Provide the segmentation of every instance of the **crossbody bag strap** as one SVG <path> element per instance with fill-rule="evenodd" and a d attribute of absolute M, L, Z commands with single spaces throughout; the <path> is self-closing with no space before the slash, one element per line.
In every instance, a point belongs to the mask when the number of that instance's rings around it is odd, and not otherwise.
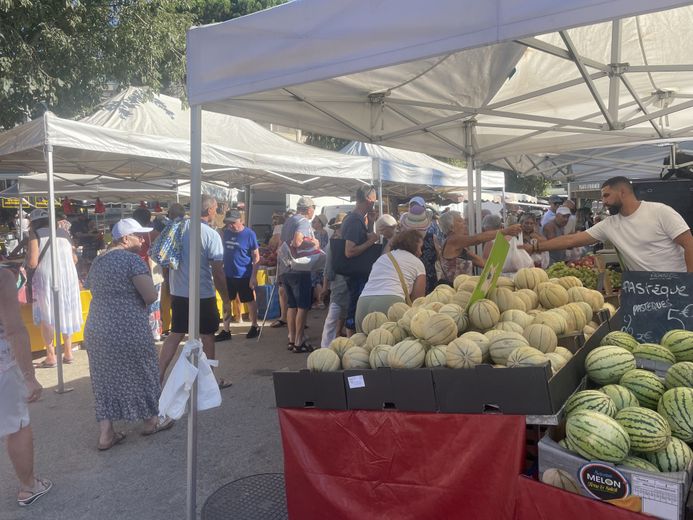
<path fill-rule="evenodd" d="M 390 260 L 394 266 L 398 275 L 400 283 L 402 287 L 407 305 L 412 305 L 412 303 L 408 289 L 401 269 L 398 263 L 391 252 L 388 252 L 387 255 Z"/>
<path fill-rule="evenodd" d="M 47 250 L 51 243 L 51 239 L 49 236 L 46 243 L 42 249 L 39 256 L 37 261 L 36 268 L 40 265 L 41 261 L 44 257 L 47 251 Z"/>

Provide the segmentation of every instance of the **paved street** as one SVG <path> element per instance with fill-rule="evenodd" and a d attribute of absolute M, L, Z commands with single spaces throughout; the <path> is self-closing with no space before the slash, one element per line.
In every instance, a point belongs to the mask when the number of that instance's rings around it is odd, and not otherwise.
<path fill-rule="evenodd" d="M 97 452 L 98 427 L 94 415 L 86 352 L 75 352 L 76 363 L 65 367 L 67 385 L 74 388 L 73 392 L 61 395 L 54 392 L 57 382 L 55 370 L 38 370 L 38 378 L 45 388 L 43 399 L 29 407 L 34 430 L 37 474 L 54 480 L 54 489 L 28 508 L 19 508 L 16 503 L 16 482 L 4 448 L 0 457 L 0 520 L 40 519 L 44 520 L 145 519 L 171 519 L 184 517 L 186 480 L 186 415 L 172 429 L 150 437 L 140 436 L 141 424 L 122 423 L 118 429 L 128 433 L 125 442 L 106 452 Z M 235 385 L 222 391 L 222 407 L 199 413 L 199 453 L 198 512 L 208 496 L 222 485 L 245 476 L 267 472 L 283 472 L 281 447 L 271 374 L 275 370 L 285 368 L 296 369 L 305 366 L 306 354 L 294 354 L 286 351 L 286 329 L 265 329 L 261 342 L 245 339 L 246 324 L 234 327 L 233 341 L 217 344 L 217 356 L 220 361 L 219 373 L 224 377 L 231 377 Z M 314 345 L 318 343 L 324 312 L 310 312 L 308 333 Z"/>

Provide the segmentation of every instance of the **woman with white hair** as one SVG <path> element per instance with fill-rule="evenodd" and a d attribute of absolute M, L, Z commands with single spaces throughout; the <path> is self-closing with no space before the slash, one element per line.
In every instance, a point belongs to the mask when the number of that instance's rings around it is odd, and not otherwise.
<path fill-rule="evenodd" d="M 466 249 L 469 247 L 493 240 L 497 231 L 484 231 L 480 234 L 472 235 L 468 234 L 466 221 L 458 211 L 448 211 L 441 215 L 439 224 L 445 237 L 441 250 L 440 262 L 444 281 L 452 284 L 457 274 L 470 274 L 473 265 L 483 268 L 484 260 Z M 516 236 L 522 231 L 519 225 L 514 225 L 502 230 L 502 234 Z"/>
<path fill-rule="evenodd" d="M 398 224 L 396 219 L 392 216 L 388 214 L 384 214 L 377 219 L 375 223 L 375 232 L 383 237 L 383 245 L 382 254 L 385 254 L 390 251 L 390 242 L 396 233 Z"/>

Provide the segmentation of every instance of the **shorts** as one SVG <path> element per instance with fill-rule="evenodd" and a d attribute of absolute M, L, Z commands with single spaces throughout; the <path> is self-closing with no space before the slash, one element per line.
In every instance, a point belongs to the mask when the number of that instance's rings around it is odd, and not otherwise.
<path fill-rule="evenodd" d="M 292 273 L 286 273 L 282 275 L 282 280 L 287 296 L 288 304 L 288 308 L 310 309 L 312 305 L 313 296 L 310 272 L 294 272 Z"/>
<path fill-rule="evenodd" d="M 27 389 L 19 367 L 16 365 L 0 373 L 0 438 L 17 432 L 30 424 L 27 397 Z"/>
<path fill-rule="evenodd" d="M 232 302 L 236 297 L 237 294 L 241 302 L 244 303 L 251 302 L 255 300 L 254 290 L 249 285 L 250 278 L 231 278 L 227 277 L 226 280 L 229 298 Z"/>
<path fill-rule="evenodd" d="M 220 317 L 216 298 L 201 298 L 199 310 L 200 314 L 200 322 L 199 333 L 203 335 L 207 335 L 216 333 L 219 327 Z M 172 314 L 171 327 L 171 332 L 184 334 L 188 332 L 189 306 L 189 298 L 179 296 L 171 295 L 171 310 Z"/>

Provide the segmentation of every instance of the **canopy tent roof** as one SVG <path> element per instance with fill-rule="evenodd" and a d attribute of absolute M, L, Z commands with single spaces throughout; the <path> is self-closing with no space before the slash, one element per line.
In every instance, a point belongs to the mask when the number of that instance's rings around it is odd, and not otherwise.
<path fill-rule="evenodd" d="M 188 181 L 170 180 L 165 179 L 136 181 L 100 175 L 74 174 L 54 174 L 55 195 L 78 199 L 94 199 L 98 197 L 104 200 L 113 201 L 131 201 L 142 200 L 175 201 L 179 199 L 186 199 L 190 197 L 190 185 Z M 15 198 L 21 196 L 47 196 L 48 190 L 48 175 L 43 173 L 30 175 L 17 176 L 15 184 L 0 192 L 0 197 L 7 198 Z M 232 190 L 218 184 L 202 182 L 202 192 L 211 194 L 220 200 L 230 200 L 232 196 Z"/>
<path fill-rule="evenodd" d="M 453 188 L 466 187 L 468 182 L 466 169 L 459 168 L 420 152 L 416 152 L 356 141 L 353 141 L 340 150 L 344 154 L 373 157 L 380 160 L 379 169 L 382 181 L 388 183 L 395 183 L 418 184 L 441 188 Z M 505 176 L 503 172 L 497 171 L 484 171 L 482 175 L 482 188 L 503 189 L 505 185 Z"/>
<path fill-rule="evenodd" d="M 133 180 L 188 177 L 190 168 L 190 113 L 178 99 L 162 95 L 154 96 L 140 88 L 129 88 L 102 104 L 96 113 L 79 121 L 62 119 L 49 112 L 35 120 L 0 134 L 0 172 L 27 172 L 45 171 L 44 147 L 50 144 L 54 149 L 54 171 L 127 178 Z M 349 156 L 290 141 L 251 121 L 231 116 L 209 113 L 203 119 L 203 135 L 202 160 L 205 180 L 222 180 L 237 186 L 249 185 L 279 191 L 320 194 L 351 193 L 362 182 L 369 182 L 372 178 L 372 161 L 367 158 Z"/>
<path fill-rule="evenodd" d="M 336 136 L 451 157 L 471 156 L 484 163 L 504 158 L 513 169 L 523 154 L 542 154 L 689 135 L 693 126 L 693 40 L 684 36 L 693 24 L 693 7 L 682 1 L 611 1 L 583 0 L 514 2 L 503 0 L 482 5 L 472 1 L 434 0 L 426 5 L 426 23 L 421 25 L 421 4 L 416 0 L 345 0 L 339 3 L 303 0 L 223 23 L 191 29 L 188 35 L 188 91 L 191 105 Z M 640 14 L 614 23 L 603 21 Z M 243 47 L 243 53 L 228 52 Z"/>

